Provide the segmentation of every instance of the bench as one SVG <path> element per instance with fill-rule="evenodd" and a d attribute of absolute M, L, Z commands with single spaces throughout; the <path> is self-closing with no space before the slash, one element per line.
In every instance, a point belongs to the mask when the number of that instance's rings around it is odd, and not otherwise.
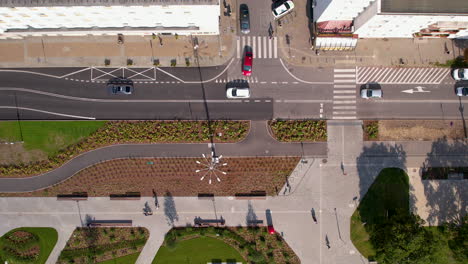
<path fill-rule="evenodd" d="M 203 219 L 199 217 L 196 217 L 194 220 L 194 226 L 199 227 L 204 227 L 224 225 L 225 224 L 225 220 L 221 217 L 220 219 Z"/>
<path fill-rule="evenodd" d="M 87 224 L 89 228 L 90 227 L 119 227 L 132 226 L 132 220 L 92 220 Z"/>

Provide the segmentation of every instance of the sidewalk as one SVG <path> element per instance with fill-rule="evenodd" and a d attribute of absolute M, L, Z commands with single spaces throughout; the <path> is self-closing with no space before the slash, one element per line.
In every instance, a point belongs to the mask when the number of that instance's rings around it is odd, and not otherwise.
<path fill-rule="evenodd" d="M 196 66 L 194 52 L 194 38 L 198 37 L 198 49 L 199 61 L 201 66 L 215 66 L 225 64 L 233 55 L 236 29 L 235 16 L 220 16 L 220 35 L 192 36 L 158 35 L 150 36 L 124 36 L 124 43 L 119 45 L 117 35 L 87 36 L 66 37 L 62 36 L 29 37 L 22 39 L 16 39 L 0 40 L 0 67 L 87 67 L 91 66 L 128 67 L 151 67 L 155 66 L 168 67 L 175 61 L 178 67 Z"/>
<path fill-rule="evenodd" d="M 297 1 L 295 4 L 296 13 L 283 21 L 282 27 L 275 26 L 275 30 L 278 37 L 280 56 L 290 64 L 297 66 L 310 66 L 315 67 L 320 66 L 329 67 L 337 65 L 362 66 L 417 66 L 432 67 L 431 63 L 439 62 L 444 63 L 459 56 L 463 56 L 463 48 L 468 48 L 468 40 L 461 40 L 453 41 L 449 39 L 430 39 L 426 38 L 422 39 L 396 39 L 391 38 L 385 39 L 359 39 L 355 51 L 320 51 L 319 55 L 315 54 L 309 32 L 309 18 L 305 15 L 306 1 Z M 401 58 L 404 64 L 399 63 Z M 286 39 L 289 38 L 289 46 Z M 447 54 L 445 46 L 449 52 Z"/>

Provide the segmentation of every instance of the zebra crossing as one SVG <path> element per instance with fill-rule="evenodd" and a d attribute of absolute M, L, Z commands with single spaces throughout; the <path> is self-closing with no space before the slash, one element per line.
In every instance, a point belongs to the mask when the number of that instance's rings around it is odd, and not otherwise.
<path fill-rule="evenodd" d="M 277 37 L 270 38 L 266 36 L 237 36 L 237 58 L 239 59 L 243 57 L 244 49 L 247 46 L 252 48 L 253 58 L 258 59 L 265 59 L 278 58 L 278 41 Z"/>
<path fill-rule="evenodd" d="M 399 68 L 377 67 L 357 67 L 357 83 L 361 83 L 376 82 L 382 84 L 440 84 L 449 73 L 451 69 L 443 68 Z"/>
<path fill-rule="evenodd" d="M 259 81 L 257 77 L 251 77 L 253 76 L 246 77 L 248 76 L 241 76 L 243 77 L 235 78 L 230 77 L 217 79 L 216 78 L 215 83 L 240 83 L 244 82 L 253 83 L 259 83 Z M 262 83 L 264 83 L 263 81 Z"/>
<path fill-rule="evenodd" d="M 334 69 L 334 77 L 333 100 L 333 114 L 332 119 L 356 119 L 356 68 L 351 69 L 347 68 L 348 69 Z"/>

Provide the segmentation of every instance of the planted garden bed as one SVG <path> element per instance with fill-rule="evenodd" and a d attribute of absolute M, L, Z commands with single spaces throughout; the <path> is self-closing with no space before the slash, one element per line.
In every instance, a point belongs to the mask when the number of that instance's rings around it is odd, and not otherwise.
<path fill-rule="evenodd" d="M 364 140 L 367 141 L 375 141 L 379 140 L 379 121 L 373 121 L 365 120 L 367 121 L 363 121 L 363 130 Z"/>
<path fill-rule="evenodd" d="M 204 168 L 196 162 L 199 158 L 149 158 L 127 159 L 117 159 L 100 163 L 84 169 L 65 181 L 46 189 L 28 193 L 2 193 L 1 196 L 54 196 L 61 194 L 86 191 L 89 196 L 107 196 L 118 193 L 140 192 L 142 196 L 152 196 L 154 191 L 161 195 L 168 192 L 175 196 L 196 196 L 200 193 L 209 193 L 219 196 L 233 196 L 237 193 L 248 193 L 256 191 L 263 191 L 270 195 L 275 195 L 283 186 L 286 178 L 290 175 L 299 161 L 299 157 L 248 157 L 244 158 L 222 158 L 228 164 L 220 169 L 228 174 L 219 176 L 222 182 L 218 182 L 214 177 L 212 184 L 208 184 L 208 177 L 201 181 L 202 173 L 196 173 L 197 169 Z"/>
<path fill-rule="evenodd" d="M 27 164 L 4 165 L 0 166 L 0 177 L 25 177 L 43 173 L 58 167 L 67 161 L 80 154 L 94 149 L 110 145 L 119 144 L 162 143 L 195 143 L 210 142 L 210 134 L 214 134 L 214 142 L 236 142 L 241 140 L 247 135 L 250 124 L 248 121 L 212 121 L 210 127 L 206 121 L 112 121 L 106 124 L 88 137 L 75 144 L 70 145 L 44 160 Z"/>
<path fill-rule="evenodd" d="M 104 261 L 115 260 L 129 256 L 133 259 L 137 258 L 148 238 L 149 234 L 147 229 L 142 227 L 128 228 L 116 228 L 112 227 L 108 228 L 98 227 L 100 228 L 93 227 L 91 228 L 87 227 L 85 228 L 78 228 L 74 231 L 61 254 L 59 257 L 58 264 L 75 263 L 99 263 Z"/>
<path fill-rule="evenodd" d="M 275 120 L 269 122 L 269 126 L 271 130 L 273 137 L 279 141 L 286 142 L 306 142 L 327 141 L 327 126 L 326 121 L 322 120 Z"/>
<path fill-rule="evenodd" d="M 169 231 L 166 235 L 164 242 L 152 263 L 164 264 L 169 263 L 181 263 L 189 259 L 194 263 L 203 263 L 214 262 L 213 259 L 216 259 L 217 263 L 225 262 L 234 263 L 238 262 L 247 263 L 300 263 L 300 260 L 279 234 L 268 234 L 266 227 L 254 227 L 250 228 L 238 227 L 216 228 L 217 227 L 199 228 L 188 227 L 186 228 L 176 228 Z M 232 249 L 226 248 L 225 244 L 229 245 Z M 211 246 L 202 246 L 209 244 Z"/>
<path fill-rule="evenodd" d="M 18 228 L 8 232 L 0 238 L 0 263 L 22 263 L 41 264 L 45 263 L 53 248 L 54 247 L 58 237 L 56 230 L 52 228 Z"/>

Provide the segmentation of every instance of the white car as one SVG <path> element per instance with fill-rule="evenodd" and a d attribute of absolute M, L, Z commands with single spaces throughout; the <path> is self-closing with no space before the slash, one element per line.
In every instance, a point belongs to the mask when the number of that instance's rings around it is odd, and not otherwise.
<path fill-rule="evenodd" d="M 280 1 L 274 4 L 272 12 L 275 19 L 277 19 L 287 14 L 287 13 L 291 12 L 294 7 L 294 3 L 292 1 L 288 0 L 289 1 Z"/>
<path fill-rule="evenodd" d="M 229 88 L 226 90 L 226 94 L 227 98 L 249 98 L 250 96 L 250 89 L 248 88 Z"/>
<path fill-rule="evenodd" d="M 457 96 L 468 96 L 468 87 L 458 87 L 457 89 L 456 87 L 456 92 Z"/>
<path fill-rule="evenodd" d="M 464 68 L 459 69 L 455 69 L 453 72 L 453 78 L 456 80 L 468 80 L 468 69 L 466 68 Z"/>
<path fill-rule="evenodd" d="M 361 89 L 361 98 L 367 99 L 372 98 L 382 98 L 383 95 L 382 90 L 378 84 L 373 83 L 369 83 L 365 85 L 363 89 Z"/>

